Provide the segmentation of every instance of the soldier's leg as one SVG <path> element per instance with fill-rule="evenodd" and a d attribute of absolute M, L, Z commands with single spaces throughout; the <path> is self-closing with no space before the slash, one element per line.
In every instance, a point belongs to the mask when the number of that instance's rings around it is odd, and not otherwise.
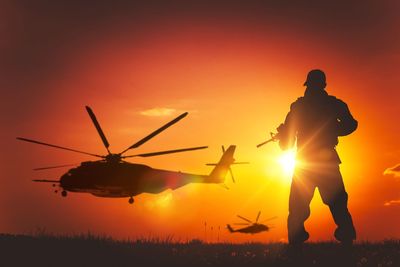
<path fill-rule="evenodd" d="M 337 240 L 343 242 L 351 242 L 356 239 L 356 233 L 350 213 L 347 206 L 348 196 L 347 191 L 346 193 L 340 170 L 338 165 L 334 165 L 329 167 L 326 174 L 321 177 L 320 182 L 318 186 L 323 202 L 328 205 L 332 214 L 334 220 L 337 226 L 337 228 L 334 235 Z"/>
<path fill-rule="evenodd" d="M 297 171 L 295 174 L 292 181 L 289 200 L 288 232 L 288 240 L 290 244 L 300 244 L 307 240 L 309 236 L 308 232 L 305 230 L 304 223 L 310 214 L 310 210 L 309 205 L 314 194 L 315 186 L 310 180 L 306 173 Z"/>

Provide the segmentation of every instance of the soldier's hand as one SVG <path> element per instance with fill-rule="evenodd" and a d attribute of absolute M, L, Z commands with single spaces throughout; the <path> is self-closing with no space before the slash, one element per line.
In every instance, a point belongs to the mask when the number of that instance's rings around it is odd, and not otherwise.
<path fill-rule="evenodd" d="M 280 133 L 278 132 L 283 132 L 284 130 L 284 124 L 283 123 L 281 124 L 277 127 L 277 132 Z"/>

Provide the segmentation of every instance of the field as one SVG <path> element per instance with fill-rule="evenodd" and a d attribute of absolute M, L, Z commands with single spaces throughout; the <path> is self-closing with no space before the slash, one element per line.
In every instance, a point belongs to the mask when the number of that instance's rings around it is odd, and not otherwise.
<path fill-rule="evenodd" d="M 353 266 L 396 267 L 400 266 L 400 240 L 390 240 L 379 243 L 356 243 L 352 249 L 345 249 L 334 242 L 318 243 L 307 243 L 302 249 L 302 253 L 290 251 L 287 244 L 279 243 L 260 244 L 262 243 L 234 244 L 221 243 L 217 244 L 205 244 L 198 240 L 183 243 L 179 243 L 168 240 L 146 239 L 131 241 L 117 241 L 107 237 L 100 237 L 89 234 L 73 236 L 32 235 L 11 235 L 1 234 L 0 239 L 0 266 L 231 266 L 322 266 L 326 267 L 333 266 Z"/>

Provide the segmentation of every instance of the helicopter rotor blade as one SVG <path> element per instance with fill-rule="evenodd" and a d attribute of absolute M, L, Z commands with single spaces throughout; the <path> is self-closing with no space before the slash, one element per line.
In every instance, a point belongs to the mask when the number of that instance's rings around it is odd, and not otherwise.
<path fill-rule="evenodd" d="M 252 225 L 249 223 L 233 223 L 233 225 Z"/>
<path fill-rule="evenodd" d="M 253 222 L 250 220 L 239 215 L 236 216 L 252 224 Z"/>
<path fill-rule="evenodd" d="M 185 112 L 173 120 L 163 126 L 150 134 L 137 142 L 126 149 L 120 153 L 119 154 L 121 155 L 127 151 L 131 149 L 139 147 L 141 145 L 149 140 L 163 131 L 179 121 L 189 114 L 187 113 L 189 112 Z"/>
<path fill-rule="evenodd" d="M 31 181 L 36 182 L 40 182 L 55 183 L 60 183 L 60 181 L 58 180 L 54 180 L 40 179 L 35 179 Z"/>
<path fill-rule="evenodd" d="M 231 168 L 230 166 L 229 168 L 229 172 L 232 180 L 234 184 L 235 182 L 235 181 L 232 169 Z"/>
<path fill-rule="evenodd" d="M 229 187 L 225 184 L 221 183 L 223 184 L 218 184 L 218 185 L 227 190 L 229 190 Z"/>
<path fill-rule="evenodd" d="M 234 162 L 230 165 L 243 164 L 249 164 L 249 162 Z M 204 165 L 209 166 L 215 166 L 218 164 L 216 163 L 207 163 Z"/>
<path fill-rule="evenodd" d="M 33 170 L 35 171 L 44 170 L 58 168 L 73 166 L 78 165 L 76 164 L 67 164 L 65 165 L 50 166 L 46 167 L 34 168 Z"/>
<path fill-rule="evenodd" d="M 260 210 L 258 214 L 255 222 L 257 223 L 259 219 L 261 212 Z"/>
<path fill-rule="evenodd" d="M 94 113 L 90 107 L 88 106 L 85 107 L 96 129 L 101 138 L 103 143 L 109 154 L 111 154 L 111 152 L 109 150 L 109 143 L 98 121 Z"/>
<path fill-rule="evenodd" d="M 104 158 L 104 156 L 99 155 L 82 151 L 73 149 L 60 146 L 56 145 L 54 145 L 38 141 L 37 141 L 30 139 L 19 137 L 16 138 L 16 139 L 27 142 L 29 142 L 42 145 L 48 146 L 56 148 L 70 151 L 74 152 L 88 155 L 101 158 Z"/>
<path fill-rule="evenodd" d="M 208 146 L 202 146 L 200 147 L 195 147 L 179 149 L 163 151 L 147 153 L 137 154 L 136 155 L 122 156 L 122 158 L 137 157 L 148 157 L 161 155 L 168 154 L 183 152 L 197 150 L 208 148 Z"/>
<path fill-rule="evenodd" d="M 276 216 L 269 218 L 261 221 L 261 223 L 264 222 L 272 220 L 277 218 L 277 216 Z"/>

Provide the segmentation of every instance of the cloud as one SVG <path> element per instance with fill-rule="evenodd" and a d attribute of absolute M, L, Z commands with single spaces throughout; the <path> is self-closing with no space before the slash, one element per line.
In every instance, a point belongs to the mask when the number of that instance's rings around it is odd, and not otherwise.
<path fill-rule="evenodd" d="M 175 113 L 178 110 L 170 108 L 165 108 L 157 107 L 155 108 L 149 109 L 141 111 L 140 112 L 141 115 L 153 117 L 169 116 Z"/>
<path fill-rule="evenodd" d="M 391 200 L 384 203 L 384 206 L 399 206 L 400 204 L 400 199 L 396 200 Z"/>
<path fill-rule="evenodd" d="M 391 167 L 386 169 L 383 174 L 386 175 L 394 175 L 396 177 L 400 177 L 400 164 L 395 165 L 397 166 Z"/>

